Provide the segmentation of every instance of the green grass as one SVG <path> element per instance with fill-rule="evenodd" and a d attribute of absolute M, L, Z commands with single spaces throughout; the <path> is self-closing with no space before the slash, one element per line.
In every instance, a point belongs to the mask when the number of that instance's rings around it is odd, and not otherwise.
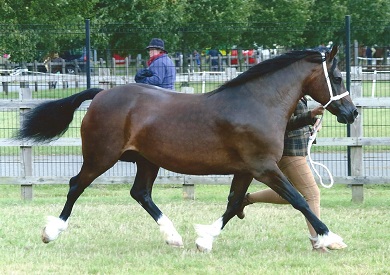
<path fill-rule="evenodd" d="M 377 81 L 375 85 L 374 97 L 390 97 L 390 92 L 389 81 Z M 366 97 L 370 97 L 372 96 L 372 92 L 373 82 L 371 81 L 364 81 L 362 82 L 363 88 L 363 96 Z"/>
<path fill-rule="evenodd" d="M 322 218 L 332 231 L 342 236 L 348 245 L 347 249 L 323 255 L 312 252 L 307 237 L 308 233 L 302 215 L 290 206 L 257 204 L 249 206 L 246 211 L 247 216 L 244 220 L 232 219 L 215 242 L 212 253 L 197 253 L 194 243 L 196 236 L 192 225 L 196 223 L 210 224 L 224 212 L 229 186 L 196 185 L 196 201 L 183 201 L 180 186 L 170 185 L 159 185 L 154 188 L 154 200 L 172 220 L 183 238 L 185 247 L 181 249 L 172 248 L 164 244 L 157 225 L 151 218 L 129 195 L 129 185 L 99 185 L 88 188 L 76 204 L 67 230 L 56 241 L 44 245 L 40 240 L 40 234 L 46 214 L 58 216 L 63 206 L 68 186 L 34 186 L 34 198 L 31 202 L 20 200 L 20 186 L 0 185 L 0 274 L 385 274 L 389 274 L 390 247 L 388 243 L 388 231 L 390 221 L 387 217 L 390 210 L 389 198 L 390 186 L 372 186 L 365 189 L 365 200 L 363 204 L 351 203 L 351 190 L 345 186 L 337 186 L 331 189 L 322 189 Z M 250 187 L 250 192 L 263 187 L 257 184 Z"/>

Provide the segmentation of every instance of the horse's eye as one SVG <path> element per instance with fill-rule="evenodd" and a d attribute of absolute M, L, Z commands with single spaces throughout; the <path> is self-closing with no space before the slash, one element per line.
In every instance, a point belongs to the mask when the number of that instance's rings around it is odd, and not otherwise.
<path fill-rule="evenodd" d="M 341 84 L 342 80 L 342 78 L 340 77 L 334 77 L 334 82 L 337 84 Z"/>

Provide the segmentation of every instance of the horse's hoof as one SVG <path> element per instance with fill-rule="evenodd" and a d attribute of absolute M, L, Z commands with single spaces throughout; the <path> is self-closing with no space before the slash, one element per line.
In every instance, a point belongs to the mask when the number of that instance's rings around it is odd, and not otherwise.
<path fill-rule="evenodd" d="M 68 223 L 60 219 L 55 217 L 50 216 L 48 217 L 47 218 L 47 223 L 43 230 L 41 237 L 41 238 L 44 243 L 48 243 L 53 240 L 57 239 L 60 233 L 67 229 Z"/>
<path fill-rule="evenodd" d="M 174 227 L 168 229 L 172 230 L 169 232 L 167 227 L 161 226 L 160 229 L 164 236 L 164 237 L 166 244 L 167 244 L 173 247 L 183 247 L 183 243 L 182 238 L 174 228 Z"/>
<path fill-rule="evenodd" d="M 346 246 L 344 243 L 342 238 L 338 235 L 330 231 L 327 234 L 323 235 L 318 235 L 318 236 L 315 240 L 314 248 L 319 248 L 323 247 L 330 248 L 331 245 L 335 243 L 343 244 L 343 248 L 347 247 Z"/>
<path fill-rule="evenodd" d="M 166 240 L 166 244 L 168 244 L 170 246 L 177 248 L 184 248 L 184 246 L 182 240 Z"/>
<path fill-rule="evenodd" d="M 41 237 L 41 238 L 43 242 L 44 243 L 46 244 L 50 242 L 51 241 L 49 237 L 46 233 L 46 227 L 45 227 L 42 232 Z"/>
<path fill-rule="evenodd" d="M 167 245 L 178 248 L 182 248 L 184 247 L 182 239 L 182 237 L 176 232 L 175 234 L 171 234 L 171 236 L 167 237 L 165 241 Z"/>
<path fill-rule="evenodd" d="M 208 238 L 199 237 L 196 241 L 196 246 L 198 250 L 198 251 L 202 252 L 207 253 L 211 252 L 212 248 L 212 240 L 211 240 Z"/>

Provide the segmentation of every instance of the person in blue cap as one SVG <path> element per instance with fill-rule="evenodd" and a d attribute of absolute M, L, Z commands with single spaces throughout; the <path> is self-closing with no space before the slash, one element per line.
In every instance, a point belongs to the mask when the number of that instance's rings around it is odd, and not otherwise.
<path fill-rule="evenodd" d="M 148 68 L 139 70 L 135 76 L 135 82 L 139 83 L 143 83 L 157 86 L 163 88 L 174 90 L 176 77 L 176 70 L 175 66 L 173 62 L 169 57 L 165 49 L 163 40 L 159 38 L 153 38 L 149 44 L 146 48 L 149 53 L 149 59 L 147 62 Z"/>

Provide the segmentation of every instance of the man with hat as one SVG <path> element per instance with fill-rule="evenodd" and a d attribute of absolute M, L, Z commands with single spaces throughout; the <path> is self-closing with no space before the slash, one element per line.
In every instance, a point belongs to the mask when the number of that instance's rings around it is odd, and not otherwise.
<path fill-rule="evenodd" d="M 139 70 L 135 76 L 135 82 L 139 83 L 143 83 L 157 86 L 168 89 L 174 90 L 174 86 L 176 77 L 176 69 L 174 64 L 167 54 L 167 52 L 164 47 L 164 40 L 157 38 L 153 38 L 149 44 L 146 48 L 149 53 L 149 59 L 147 63 L 148 67 L 149 68 L 145 69 Z"/>

